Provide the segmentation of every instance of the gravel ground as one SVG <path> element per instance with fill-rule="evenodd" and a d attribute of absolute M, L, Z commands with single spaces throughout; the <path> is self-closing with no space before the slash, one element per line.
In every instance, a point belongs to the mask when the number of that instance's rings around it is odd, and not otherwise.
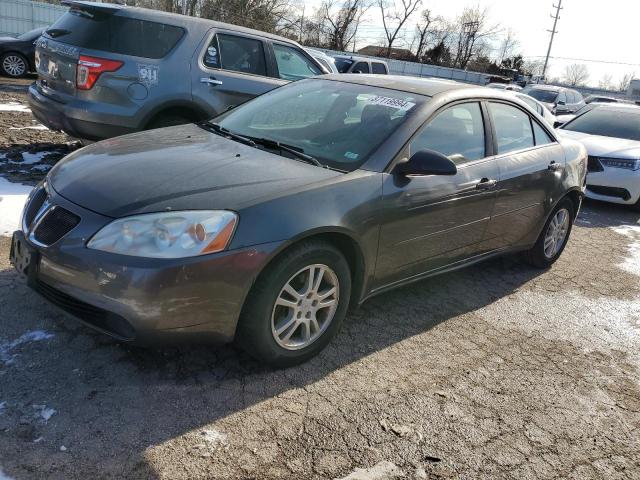
<path fill-rule="evenodd" d="M 640 228 L 638 213 L 615 206 L 588 202 L 582 211 L 565 253 L 552 269 L 543 272 L 529 268 L 516 257 L 497 259 L 375 297 L 348 318 L 336 340 L 318 357 L 300 367 L 277 371 L 265 368 L 233 348 L 188 347 L 152 351 L 123 346 L 84 327 L 28 290 L 8 265 L 9 240 L 0 236 L 0 473 L 16 479 L 123 478 L 303 479 L 310 478 L 388 479 L 394 478 L 467 479 L 639 479 L 640 475 Z M 33 141 L 67 145 L 67 138 L 47 131 L 5 130 L 16 118 L 0 112 L 0 144 L 26 145 Z M 20 125 L 30 124 L 29 114 L 23 114 Z"/>

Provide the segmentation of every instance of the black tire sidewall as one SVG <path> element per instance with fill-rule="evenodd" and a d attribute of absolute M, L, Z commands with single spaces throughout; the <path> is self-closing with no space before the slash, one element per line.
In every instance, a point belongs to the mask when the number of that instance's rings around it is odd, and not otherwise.
<path fill-rule="evenodd" d="M 29 64 L 26 58 L 22 55 L 18 53 L 14 53 L 8 52 L 10 53 L 3 54 L 0 58 L 0 69 L 4 75 L 10 78 L 22 78 L 28 73 L 29 69 Z M 4 69 L 4 59 L 10 56 L 14 56 L 19 57 L 23 61 L 25 68 L 24 72 L 20 75 L 12 75 Z"/>
<path fill-rule="evenodd" d="M 322 243 L 313 243 L 304 245 L 277 258 L 264 272 L 250 293 L 241 317 L 236 337 L 239 344 L 251 355 L 276 367 L 292 366 L 305 361 L 319 353 L 331 340 L 339 330 L 347 312 L 351 290 L 351 275 L 349 267 L 343 255 L 331 245 Z M 271 316 L 276 298 L 285 284 L 295 273 L 312 264 L 323 264 L 332 269 L 338 278 L 339 286 L 339 303 L 330 325 L 320 337 L 309 346 L 299 350 L 288 350 L 278 345 L 273 337 L 271 329 Z"/>

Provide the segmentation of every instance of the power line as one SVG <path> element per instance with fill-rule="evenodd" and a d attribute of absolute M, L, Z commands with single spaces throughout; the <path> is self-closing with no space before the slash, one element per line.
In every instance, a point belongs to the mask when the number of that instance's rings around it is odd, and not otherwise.
<path fill-rule="evenodd" d="M 640 66 L 640 63 L 634 63 L 614 61 L 602 60 L 588 59 L 568 57 L 553 56 L 549 56 L 550 59 L 563 60 L 575 61 L 591 63 L 598 63 L 616 65 L 636 66 Z M 526 55 L 522 58 L 548 58 L 545 56 L 534 56 Z"/>
<path fill-rule="evenodd" d="M 555 34 L 557 33 L 556 27 L 558 21 L 560 17 L 560 11 L 562 8 L 562 0 L 558 0 L 558 5 L 553 5 L 556 10 L 555 16 L 551 15 L 554 20 L 552 30 L 550 30 L 551 35 L 547 53 L 546 56 L 542 73 L 542 78 L 545 78 L 546 71 L 551 50 Z"/>

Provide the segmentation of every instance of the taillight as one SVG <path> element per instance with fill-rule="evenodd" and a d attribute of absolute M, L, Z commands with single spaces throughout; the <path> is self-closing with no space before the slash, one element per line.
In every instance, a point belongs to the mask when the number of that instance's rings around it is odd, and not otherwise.
<path fill-rule="evenodd" d="M 104 72 L 113 72 L 118 70 L 123 64 L 123 62 L 101 58 L 84 56 L 80 56 L 78 62 L 76 80 L 76 88 L 82 90 L 88 90 L 92 88 L 99 77 Z"/>

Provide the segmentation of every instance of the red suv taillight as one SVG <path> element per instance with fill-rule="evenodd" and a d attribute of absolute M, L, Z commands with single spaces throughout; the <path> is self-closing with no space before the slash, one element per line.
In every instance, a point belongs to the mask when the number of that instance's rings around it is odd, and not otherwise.
<path fill-rule="evenodd" d="M 76 89 L 87 90 L 92 88 L 99 77 L 104 72 L 113 72 L 118 70 L 123 64 L 123 62 L 101 58 L 85 56 L 79 56 L 76 78 Z"/>

